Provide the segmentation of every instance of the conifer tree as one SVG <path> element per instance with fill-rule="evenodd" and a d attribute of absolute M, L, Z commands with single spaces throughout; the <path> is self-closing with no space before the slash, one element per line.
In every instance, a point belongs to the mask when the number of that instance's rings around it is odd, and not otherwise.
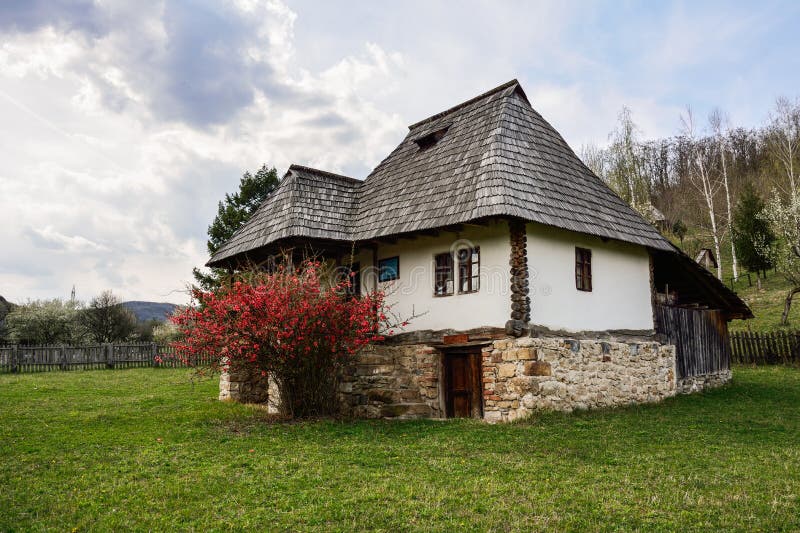
<path fill-rule="evenodd" d="M 740 197 L 733 214 L 733 241 L 740 263 L 751 272 L 759 272 L 771 268 L 771 264 L 768 249 L 776 237 L 771 229 L 767 220 L 760 216 L 765 206 L 764 202 L 754 189 L 751 184 L 747 183 L 741 193 Z"/>
<path fill-rule="evenodd" d="M 237 230 L 247 222 L 263 201 L 278 185 L 278 178 L 276 169 L 264 165 L 252 175 L 248 170 L 241 178 L 238 191 L 232 194 L 226 193 L 224 200 L 219 202 L 217 214 L 208 229 L 208 235 L 207 248 L 210 256 L 216 253 L 220 248 L 233 234 Z M 198 285 L 204 290 L 208 291 L 216 289 L 226 274 L 225 269 L 213 268 L 204 271 L 199 268 L 193 268 L 193 275 Z"/>

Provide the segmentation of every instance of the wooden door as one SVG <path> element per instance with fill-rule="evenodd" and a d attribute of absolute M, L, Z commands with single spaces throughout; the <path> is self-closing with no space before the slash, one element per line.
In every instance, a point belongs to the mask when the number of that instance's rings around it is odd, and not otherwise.
<path fill-rule="evenodd" d="M 480 378 L 480 353 L 460 352 L 453 352 L 445 355 L 446 401 L 447 417 L 482 417 Z"/>

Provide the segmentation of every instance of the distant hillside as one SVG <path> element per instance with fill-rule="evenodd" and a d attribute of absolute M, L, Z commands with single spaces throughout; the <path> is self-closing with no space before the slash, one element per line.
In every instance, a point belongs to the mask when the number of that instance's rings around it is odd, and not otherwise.
<path fill-rule="evenodd" d="M 150 320 L 165 321 L 177 306 L 176 304 L 141 301 L 127 301 L 122 304 L 133 312 L 138 320 L 143 322 Z"/>

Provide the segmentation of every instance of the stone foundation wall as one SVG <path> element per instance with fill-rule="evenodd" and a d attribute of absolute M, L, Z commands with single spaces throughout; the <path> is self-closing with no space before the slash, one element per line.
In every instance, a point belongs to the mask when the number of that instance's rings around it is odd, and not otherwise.
<path fill-rule="evenodd" d="M 499 340 L 483 350 L 484 418 L 490 422 L 512 421 L 540 409 L 566 411 L 659 401 L 676 394 L 675 347 L 670 345 L 664 346 L 654 342 L 625 343 L 555 338 L 524 338 Z"/>
<path fill-rule="evenodd" d="M 340 385 L 341 399 L 347 413 L 357 418 L 435 418 L 444 416 L 443 404 L 440 400 L 440 380 L 441 354 L 433 347 L 418 344 L 397 346 L 373 345 L 365 347 L 359 354 L 356 364 L 346 372 Z"/>
<path fill-rule="evenodd" d="M 538 410 L 570 411 L 658 401 L 678 393 L 690 393 L 727 383 L 731 377 L 730 370 L 708 375 L 675 379 L 675 347 L 654 342 L 609 342 L 597 340 L 577 340 L 554 337 L 520 337 L 490 341 L 481 354 L 483 411 L 485 420 L 492 422 L 512 421 Z M 374 344 L 363 349 L 354 365 L 345 371 L 340 384 L 340 397 L 345 413 L 356 418 L 445 418 L 444 387 L 442 380 L 442 351 L 426 344 L 388 345 Z M 252 403 L 266 403 L 277 398 L 274 383 L 259 374 L 239 372 L 233 375 L 223 374 L 220 381 L 220 399 Z"/>
<path fill-rule="evenodd" d="M 224 372 L 220 375 L 219 394 L 219 400 L 236 401 L 242 403 L 268 403 L 269 399 L 270 381 L 267 377 L 263 377 L 260 372 L 249 372 L 244 370 L 240 370 L 232 373 Z"/>
<path fill-rule="evenodd" d="M 344 371 L 339 388 L 339 396 L 345 414 L 358 418 L 435 418 L 444 416 L 443 405 L 440 401 L 440 375 L 441 355 L 436 349 L 426 345 L 406 345 L 396 346 L 370 345 L 361 350 L 355 364 Z M 250 403 L 268 404 L 269 412 L 278 412 L 279 402 L 277 387 L 273 380 L 256 372 L 238 371 L 234 373 L 221 373 L 218 399 Z"/>
<path fill-rule="evenodd" d="M 677 384 L 677 392 L 681 394 L 688 394 L 721 386 L 727 383 L 731 380 L 732 376 L 731 370 L 724 370 L 717 373 L 705 374 L 704 375 L 679 378 Z"/>

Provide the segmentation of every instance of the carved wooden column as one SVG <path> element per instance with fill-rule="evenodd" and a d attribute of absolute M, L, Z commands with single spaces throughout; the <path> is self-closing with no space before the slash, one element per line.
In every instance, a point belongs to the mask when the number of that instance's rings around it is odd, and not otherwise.
<path fill-rule="evenodd" d="M 528 270 L 525 222 L 518 220 L 509 221 L 511 251 L 510 255 L 511 293 L 511 318 L 506 324 L 506 331 L 509 335 L 520 336 L 524 334 L 530 320 L 530 306 Z"/>
<path fill-rule="evenodd" d="M 657 307 L 659 304 L 657 290 L 655 283 L 655 265 L 654 267 L 655 259 L 653 253 L 649 252 L 648 254 L 649 258 L 649 277 L 651 297 L 651 306 L 653 325 L 653 330 L 658 334 L 658 316 Z M 659 342 L 663 342 L 660 339 Z"/>

